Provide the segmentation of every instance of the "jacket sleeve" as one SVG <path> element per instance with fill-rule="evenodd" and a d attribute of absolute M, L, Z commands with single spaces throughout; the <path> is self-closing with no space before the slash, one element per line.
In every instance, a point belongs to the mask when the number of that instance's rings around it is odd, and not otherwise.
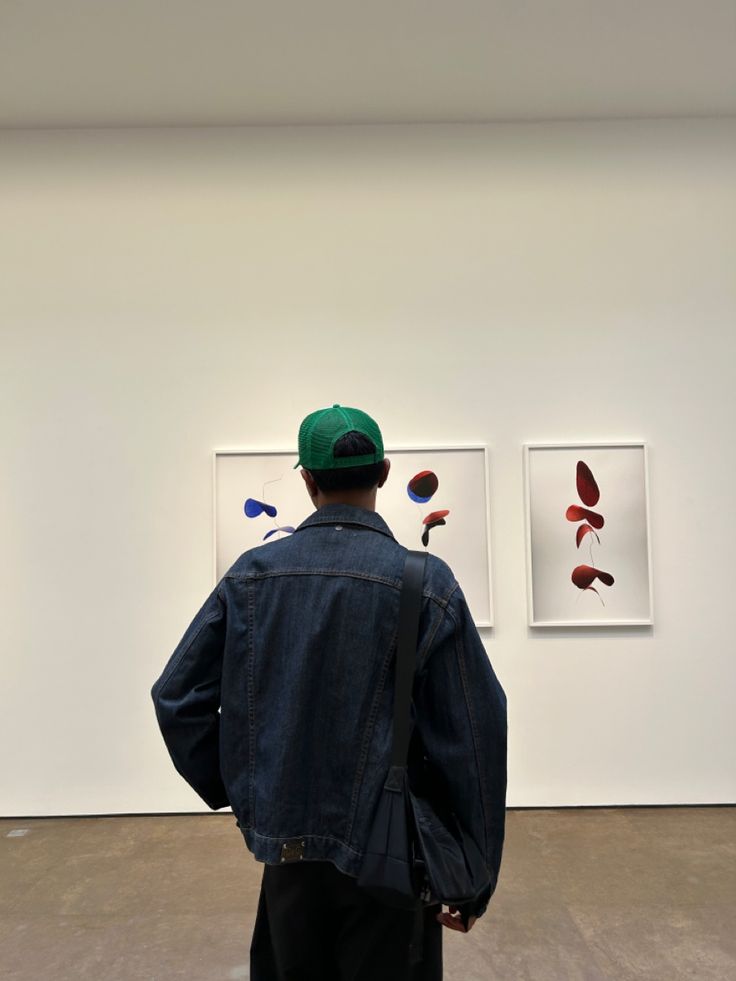
<path fill-rule="evenodd" d="M 463 917 L 483 915 L 497 884 L 504 840 L 507 772 L 507 729 L 506 696 L 495 674 L 459 585 L 453 592 L 434 640 L 421 668 L 414 701 L 416 725 L 429 760 L 438 769 L 453 809 L 463 827 L 473 838 L 484 856 L 490 880 L 488 887 L 473 901 L 458 907 Z"/>
<path fill-rule="evenodd" d="M 220 720 L 220 691 L 226 617 L 226 606 L 217 586 L 193 620 L 151 690 L 159 727 L 175 768 L 211 809 L 219 809 L 229 804 L 220 772 L 220 749 L 219 742 Z"/>

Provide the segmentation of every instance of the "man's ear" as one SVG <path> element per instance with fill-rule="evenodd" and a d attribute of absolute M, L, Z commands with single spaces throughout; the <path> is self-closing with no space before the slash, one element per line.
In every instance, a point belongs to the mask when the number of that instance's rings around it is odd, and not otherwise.
<path fill-rule="evenodd" d="M 313 503 L 315 502 L 319 489 L 311 474 L 306 469 L 301 469 L 300 473 L 305 482 L 308 494 Z"/>
<path fill-rule="evenodd" d="M 383 462 L 384 466 L 382 475 L 377 485 L 380 489 L 384 485 L 387 479 L 390 469 L 391 464 L 389 459 L 385 458 Z"/>

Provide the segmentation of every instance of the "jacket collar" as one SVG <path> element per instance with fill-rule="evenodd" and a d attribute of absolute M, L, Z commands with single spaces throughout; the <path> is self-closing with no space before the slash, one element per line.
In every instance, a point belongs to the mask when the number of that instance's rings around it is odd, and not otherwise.
<path fill-rule="evenodd" d="M 395 538 L 384 520 L 377 512 L 353 505 L 343 504 L 329 504 L 318 509 L 297 527 L 297 532 L 307 527 L 318 525 L 338 524 L 340 523 L 363 526 L 379 532 L 393 538 Z"/>

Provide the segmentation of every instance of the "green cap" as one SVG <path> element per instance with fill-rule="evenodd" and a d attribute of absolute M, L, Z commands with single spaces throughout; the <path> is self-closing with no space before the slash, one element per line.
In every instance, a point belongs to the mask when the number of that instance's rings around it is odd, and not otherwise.
<path fill-rule="evenodd" d="M 299 458 L 294 468 L 301 466 L 309 470 L 326 470 L 367 465 L 384 460 L 384 450 L 381 432 L 375 421 L 362 410 L 342 406 L 336 404 L 329 408 L 321 409 L 311 413 L 302 422 L 299 430 L 298 443 Z M 375 452 L 358 456 L 334 457 L 334 445 L 343 436 L 350 432 L 357 432 L 371 440 L 376 448 Z"/>

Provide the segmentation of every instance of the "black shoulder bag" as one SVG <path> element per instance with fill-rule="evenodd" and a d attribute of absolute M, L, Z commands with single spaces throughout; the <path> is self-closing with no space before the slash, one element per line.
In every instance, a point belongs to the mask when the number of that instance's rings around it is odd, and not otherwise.
<path fill-rule="evenodd" d="M 439 780 L 432 780 L 429 760 L 422 779 L 410 787 L 408 768 L 411 695 L 415 666 L 426 552 L 409 550 L 406 557 L 399 608 L 392 756 L 390 768 L 377 804 L 357 885 L 386 905 L 413 910 L 433 904 L 458 905 L 475 900 L 489 885 L 490 877 L 481 853 L 472 837 L 464 831 L 441 790 Z"/>

